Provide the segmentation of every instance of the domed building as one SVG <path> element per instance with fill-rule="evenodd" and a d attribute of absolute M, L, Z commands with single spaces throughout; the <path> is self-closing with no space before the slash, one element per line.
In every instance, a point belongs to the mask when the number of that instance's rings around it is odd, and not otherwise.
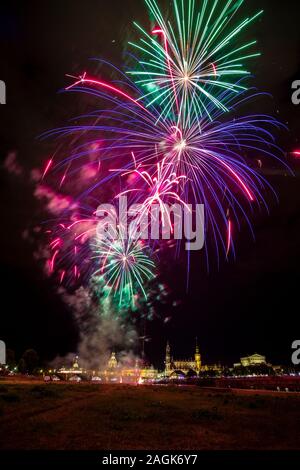
<path fill-rule="evenodd" d="M 86 372 L 85 370 L 79 366 L 79 360 L 78 356 L 75 356 L 72 366 L 68 368 L 66 367 L 61 367 L 61 368 L 57 370 L 57 373 L 63 377 L 66 380 L 74 379 L 75 377 L 79 377 L 87 373 Z"/>
<path fill-rule="evenodd" d="M 102 377 L 104 382 L 131 383 L 139 383 L 148 382 L 156 379 L 158 375 L 158 371 L 151 366 L 146 366 L 143 361 L 137 359 L 130 364 L 125 365 L 117 361 L 116 353 L 112 352 L 112 353 L 105 369 L 106 370 L 99 371 L 99 375 Z"/>

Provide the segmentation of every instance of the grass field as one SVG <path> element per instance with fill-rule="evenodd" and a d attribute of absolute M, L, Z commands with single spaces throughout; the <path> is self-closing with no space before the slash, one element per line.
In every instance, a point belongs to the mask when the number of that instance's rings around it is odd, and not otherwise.
<path fill-rule="evenodd" d="M 300 449 L 300 395 L 265 392 L 204 390 L 196 387 L 103 385 L 81 384 L 9 384 L 1 383 L 0 388 L 0 449 L 49 449 L 84 450 L 109 449 L 184 450 L 265 449 Z"/>

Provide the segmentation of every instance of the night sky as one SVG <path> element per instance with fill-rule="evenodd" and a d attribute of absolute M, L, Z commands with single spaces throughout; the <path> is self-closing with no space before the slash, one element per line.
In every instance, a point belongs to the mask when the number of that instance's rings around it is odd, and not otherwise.
<path fill-rule="evenodd" d="M 286 152 L 295 176 L 289 176 L 286 171 L 270 167 L 267 177 L 279 196 L 279 203 L 270 199 L 270 215 L 258 214 L 253 219 L 256 237 L 255 242 L 244 232 L 239 235 L 236 262 L 222 263 L 219 269 L 212 262 L 210 274 L 197 259 L 193 259 L 189 293 L 185 291 L 186 277 L 184 267 L 165 264 L 161 270 L 166 282 L 181 301 L 181 305 L 172 311 L 173 321 L 165 325 L 158 319 L 147 325 L 148 333 L 153 340 L 145 347 L 149 360 L 159 365 L 163 358 L 166 339 L 170 340 L 175 356 L 192 356 L 197 335 L 204 362 L 220 362 L 230 364 L 242 355 L 257 352 L 263 354 L 273 363 L 290 363 L 292 341 L 299 339 L 300 233 L 300 166 L 288 154 L 300 146 L 300 106 L 294 106 L 291 101 L 291 85 L 294 79 L 300 79 L 300 4 L 298 0 L 248 0 L 243 12 L 252 13 L 263 8 L 265 12 L 261 20 L 256 22 L 249 28 L 251 36 L 258 39 L 258 49 L 264 54 L 248 66 L 253 72 L 253 86 L 273 95 L 273 99 L 263 98 L 249 105 L 246 111 L 271 112 L 290 128 L 278 134 L 278 142 Z M 145 25 L 149 25 L 142 0 L 81 1 L 73 0 L 48 0 L 1 3 L 0 24 L 1 59 L 0 78 L 7 83 L 7 104 L 0 107 L 1 129 L 0 159 L 3 163 L 9 152 L 16 152 L 18 160 L 27 171 L 44 163 L 52 143 L 39 141 L 36 137 L 44 131 L 64 125 L 70 117 L 80 114 L 83 104 L 79 95 L 64 95 L 56 93 L 66 85 L 65 73 L 77 74 L 88 68 L 90 57 L 102 57 L 121 66 L 127 41 L 134 36 L 133 19 Z M 9 173 L 2 168 L 0 172 L 1 248 L 1 305 L 0 338 L 19 354 L 29 347 L 35 348 L 44 359 L 51 359 L 59 354 L 76 351 L 78 333 L 71 314 L 56 293 L 56 285 L 44 277 L 41 267 L 32 255 L 33 247 L 22 237 L 22 233 L 39 221 L 43 215 L 25 179 Z"/>

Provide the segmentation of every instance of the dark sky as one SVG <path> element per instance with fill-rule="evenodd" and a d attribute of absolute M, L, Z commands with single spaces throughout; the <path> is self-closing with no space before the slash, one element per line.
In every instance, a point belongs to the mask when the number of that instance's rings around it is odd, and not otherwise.
<path fill-rule="evenodd" d="M 166 338 L 171 340 L 175 355 L 188 356 L 192 354 L 196 334 L 205 361 L 211 362 L 219 360 L 230 364 L 244 354 L 256 352 L 263 353 L 274 363 L 290 361 L 292 342 L 299 337 L 300 235 L 300 165 L 288 158 L 296 176 L 291 177 L 282 172 L 271 171 L 268 177 L 280 197 L 280 203 L 270 202 L 270 216 L 262 215 L 254 219 L 256 239 L 255 243 L 243 232 L 238 243 L 236 262 L 221 265 L 220 269 L 213 267 L 209 275 L 198 260 L 193 261 L 189 294 L 185 292 L 185 274 L 182 266 L 163 268 L 165 280 L 182 300 L 182 305 L 173 312 L 173 322 L 167 327 L 157 320 L 147 326 L 152 339 L 147 350 L 150 360 L 161 361 Z M 78 98 L 56 94 L 66 83 L 65 73 L 79 73 L 87 67 L 89 58 L 100 56 L 121 66 L 125 44 L 133 36 L 132 19 L 148 25 L 142 0 L 93 0 L 36 1 L 28 0 L 24 2 L 2 2 L 0 14 L 1 77 L 7 84 L 7 104 L 0 107 L 1 129 L 0 157 L 2 162 L 10 151 L 16 151 L 20 162 L 28 171 L 45 160 L 49 147 L 36 139 L 42 132 L 59 126 L 78 113 Z M 2 298 L 0 336 L 20 354 L 27 347 L 35 347 L 45 359 L 76 349 L 77 333 L 70 314 L 55 293 L 55 285 L 44 279 L 40 268 L 32 256 L 32 247 L 21 238 L 22 230 L 34 223 L 39 215 L 37 204 L 24 181 L 1 170 L 0 206 L 1 214 L 1 290 Z M 299 24 L 300 4 L 298 0 L 248 0 L 243 11 L 250 13 L 263 8 L 265 12 L 261 20 L 252 25 L 251 32 L 259 41 L 259 50 L 264 54 L 251 65 L 254 74 L 253 85 L 273 95 L 274 100 L 266 99 L 252 105 L 257 112 L 269 111 L 289 126 L 289 131 L 278 136 L 278 141 L 287 153 L 295 149 L 300 135 L 300 108 L 291 103 L 291 84 L 294 79 L 300 79 L 300 31 Z"/>

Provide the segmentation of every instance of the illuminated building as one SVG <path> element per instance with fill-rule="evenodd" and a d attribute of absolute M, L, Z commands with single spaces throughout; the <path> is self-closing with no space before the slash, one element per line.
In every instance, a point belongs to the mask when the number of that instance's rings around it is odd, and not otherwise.
<path fill-rule="evenodd" d="M 134 383 L 134 384 L 146 382 L 150 382 L 158 378 L 158 371 L 152 366 L 147 366 L 137 359 L 131 364 L 125 365 L 118 361 L 117 357 L 115 352 L 112 352 L 106 366 L 97 370 L 88 370 L 84 369 L 79 366 L 79 360 L 78 356 L 75 356 L 72 367 L 67 368 L 63 367 L 58 370 L 53 372 L 57 372 L 57 376 L 61 377 L 65 380 L 75 381 L 82 378 L 95 382 L 110 383 Z M 52 371 L 49 371 L 50 375 Z"/>
<path fill-rule="evenodd" d="M 141 369 L 139 366 L 137 361 L 130 367 L 125 367 L 117 361 L 116 353 L 112 352 L 106 366 L 97 370 L 92 370 L 84 369 L 79 366 L 79 360 L 78 356 L 75 357 L 72 366 L 68 368 L 67 367 L 63 367 L 56 371 L 58 376 L 62 377 L 65 380 L 75 381 L 76 378 L 84 378 L 88 380 L 92 380 L 94 382 L 102 382 L 117 383 L 130 382 L 137 383 L 141 376 Z M 146 368 L 142 371 L 145 378 L 150 377 L 155 376 L 154 369 L 150 368 L 148 374 L 148 368 Z"/>
<path fill-rule="evenodd" d="M 258 354 L 253 354 L 253 355 L 241 358 L 240 361 L 240 363 L 234 364 L 234 368 L 241 367 L 246 367 L 258 365 L 263 365 L 267 364 L 266 357 Z"/>
<path fill-rule="evenodd" d="M 218 374 L 222 373 L 223 368 L 219 365 L 207 365 L 203 364 L 198 344 L 196 340 L 194 357 L 191 359 L 174 360 L 171 354 L 170 344 L 167 342 L 165 360 L 165 369 L 163 373 L 159 373 L 157 369 L 150 365 L 146 365 L 143 360 L 136 359 L 126 364 L 118 360 L 117 354 L 112 352 L 105 366 L 96 370 L 85 370 L 79 366 L 79 359 L 77 355 L 74 359 L 73 364 L 70 368 L 63 367 L 57 371 L 57 375 L 62 377 L 66 380 L 75 380 L 77 376 L 94 382 L 111 383 L 150 383 L 162 377 L 172 378 L 183 377 L 196 377 L 201 375 L 201 373 L 209 373 L 213 372 Z"/>
<path fill-rule="evenodd" d="M 171 355 L 169 342 L 168 341 L 166 348 L 165 366 L 165 369 L 166 375 L 169 375 L 171 371 Z"/>
<path fill-rule="evenodd" d="M 140 376 L 143 381 L 148 381 L 154 380 L 158 378 L 158 371 L 152 366 L 149 367 L 140 369 Z"/>
<path fill-rule="evenodd" d="M 140 362 L 137 358 L 134 363 L 135 364 L 125 366 L 117 361 L 116 354 L 113 352 L 108 362 L 106 370 L 99 371 L 99 375 L 107 382 L 128 383 L 140 383 L 155 380 L 158 376 L 158 371 L 151 366 L 146 368 L 145 364 L 140 364 Z"/>
<path fill-rule="evenodd" d="M 98 376 L 101 377 L 103 382 L 122 383 L 136 383 L 140 376 L 139 370 L 136 363 L 130 367 L 123 367 L 121 363 L 117 361 L 116 353 L 112 352 L 106 367 L 102 369 L 97 372 Z"/>
<path fill-rule="evenodd" d="M 77 376 L 81 376 L 85 374 L 86 372 L 85 370 L 79 367 L 79 360 L 78 356 L 75 356 L 72 367 L 69 368 L 63 367 L 58 370 L 57 369 L 57 374 L 61 375 L 66 380 L 70 380 L 72 377 L 72 379 Z"/>
<path fill-rule="evenodd" d="M 197 342 L 196 345 L 194 359 L 186 360 L 174 360 L 171 356 L 171 352 L 169 343 L 168 342 L 166 347 L 165 368 L 165 375 L 169 377 L 175 376 L 198 375 L 201 369 L 201 355 L 199 349 Z"/>
<path fill-rule="evenodd" d="M 181 360 L 174 360 L 171 355 L 171 350 L 168 342 L 166 347 L 165 366 L 165 376 L 171 378 L 191 376 L 199 376 L 203 372 L 212 372 L 221 373 L 223 369 L 220 365 L 204 365 L 202 362 L 201 356 L 199 348 L 197 341 L 196 342 L 194 358 L 189 360 L 185 359 Z"/>
<path fill-rule="evenodd" d="M 116 369 L 118 364 L 117 361 L 115 352 L 112 352 L 111 356 L 108 362 L 108 369 Z"/>

